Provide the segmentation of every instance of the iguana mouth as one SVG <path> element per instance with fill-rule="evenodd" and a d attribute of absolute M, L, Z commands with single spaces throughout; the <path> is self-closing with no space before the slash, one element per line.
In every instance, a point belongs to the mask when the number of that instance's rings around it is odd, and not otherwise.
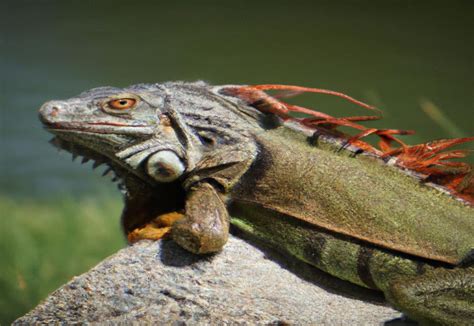
<path fill-rule="evenodd" d="M 129 124 L 119 123 L 101 122 L 81 123 L 59 122 L 52 123 L 50 122 L 43 122 L 45 126 L 48 130 L 52 132 L 57 131 L 71 131 L 86 132 L 100 134 L 116 134 L 121 132 L 116 128 L 124 127 L 123 134 L 133 133 L 139 128 L 149 128 L 150 126 L 142 124 Z M 93 127 L 102 127 L 102 129 L 98 129 Z"/>

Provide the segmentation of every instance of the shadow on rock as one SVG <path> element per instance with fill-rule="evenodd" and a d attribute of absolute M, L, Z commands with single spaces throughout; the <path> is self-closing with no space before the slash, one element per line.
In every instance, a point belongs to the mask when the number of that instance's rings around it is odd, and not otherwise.
<path fill-rule="evenodd" d="M 275 248 L 256 238 L 231 226 L 231 233 L 258 248 L 264 253 L 266 258 L 275 262 L 285 269 L 289 271 L 300 278 L 312 283 L 322 288 L 331 293 L 372 303 L 378 305 L 386 306 L 387 304 L 381 292 L 365 288 L 340 279 L 332 276 L 304 262 L 298 260 L 292 257 L 282 248 Z"/>
<path fill-rule="evenodd" d="M 164 265 L 176 267 L 183 267 L 191 265 L 201 261 L 208 261 L 212 259 L 215 255 L 211 254 L 205 255 L 199 255 L 193 254 L 184 249 L 178 245 L 170 239 L 162 240 L 161 248 L 161 252 L 159 254 L 159 259 Z"/>

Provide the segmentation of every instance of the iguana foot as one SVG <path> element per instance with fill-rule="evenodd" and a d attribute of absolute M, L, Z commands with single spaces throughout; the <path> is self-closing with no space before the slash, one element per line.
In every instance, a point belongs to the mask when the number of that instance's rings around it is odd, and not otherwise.
<path fill-rule="evenodd" d="M 127 239 L 130 244 L 132 244 L 144 239 L 151 240 L 159 240 L 166 236 L 171 230 L 171 227 L 174 222 L 182 218 L 184 215 L 175 211 L 170 213 L 162 214 L 154 219 L 149 223 L 141 227 L 137 228 L 132 231 L 127 235 Z"/>
<path fill-rule="evenodd" d="M 186 217 L 178 221 L 173 225 L 171 234 L 174 241 L 184 248 L 193 253 L 198 254 L 214 253 L 222 249 L 228 238 L 229 230 L 229 218 L 225 203 L 215 188 L 211 184 L 203 182 L 194 186 L 188 192 L 186 203 Z"/>

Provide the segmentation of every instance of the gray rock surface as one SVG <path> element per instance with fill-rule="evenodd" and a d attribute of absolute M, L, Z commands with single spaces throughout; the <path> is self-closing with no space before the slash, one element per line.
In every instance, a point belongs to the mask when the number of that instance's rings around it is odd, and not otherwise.
<path fill-rule="evenodd" d="M 224 250 L 217 255 L 201 257 L 189 254 L 170 241 L 153 242 L 143 241 L 121 250 L 81 276 L 76 277 L 53 293 L 32 311 L 15 321 L 15 324 L 62 323 L 81 323 L 120 324 L 139 323 L 172 324 L 264 324 L 281 325 L 287 324 L 320 325 L 377 325 L 400 316 L 399 312 L 379 304 L 370 303 L 338 294 L 321 286 L 323 277 L 309 267 L 295 266 L 301 276 L 287 270 L 295 267 L 268 259 L 268 251 L 262 251 L 235 237 L 231 237 Z M 363 294 L 367 300 L 373 297 L 371 293 Z"/>

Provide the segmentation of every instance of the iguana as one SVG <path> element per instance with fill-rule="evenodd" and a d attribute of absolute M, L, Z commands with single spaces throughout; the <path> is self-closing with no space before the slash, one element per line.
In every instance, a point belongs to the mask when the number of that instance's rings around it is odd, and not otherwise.
<path fill-rule="evenodd" d="M 304 92 L 333 94 L 369 109 L 373 108 L 346 95 L 332 91 L 294 86 L 272 85 L 243 86 L 237 85 L 212 86 L 205 83 L 170 82 L 161 84 L 140 84 L 125 88 L 103 87 L 90 90 L 68 100 L 46 102 L 40 110 L 40 118 L 46 128 L 56 136 L 52 141 L 55 146 L 94 161 L 94 167 L 104 163 L 115 172 L 126 200 L 121 222 L 130 242 L 145 238 L 159 239 L 168 233 L 181 246 L 196 254 L 217 252 L 225 245 L 229 231 L 229 223 L 328 273 L 361 286 L 382 291 L 389 302 L 415 320 L 425 323 L 454 324 L 474 324 L 474 238 L 473 179 L 469 164 L 448 160 L 466 155 L 464 150 L 442 151 L 452 145 L 470 141 L 474 138 L 443 140 L 412 146 L 405 145 L 396 135 L 410 133 L 401 130 L 366 128 L 359 121 L 375 119 L 375 116 L 336 118 L 330 115 L 283 102 L 280 98 Z M 361 140 L 371 133 L 380 137 L 379 149 Z M 339 125 L 360 130 L 352 137 L 338 130 Z M 295 117 L 294 111 L 306 116 Z M 281 93 L 269 95 L 272 90 Z"/>

